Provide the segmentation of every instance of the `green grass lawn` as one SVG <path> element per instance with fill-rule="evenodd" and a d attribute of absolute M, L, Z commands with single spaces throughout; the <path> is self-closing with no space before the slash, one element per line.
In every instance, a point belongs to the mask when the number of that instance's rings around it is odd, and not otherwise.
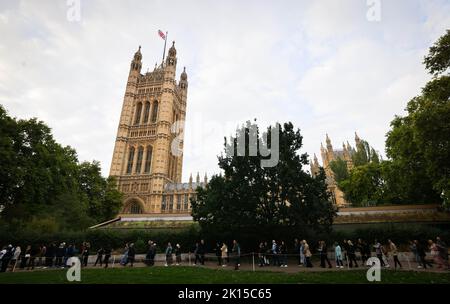
<path fill-rule="evenodd" d="M 238 271 L 219 269 L 212 269 L 192 267 L 171 267 L 167 268 L 161 267 L 142 267 L 136 268 L 92 269 L 83 269 L 81 273 L 81 283 L 88 284 L 160 284 L 168 284 L 172 283 L 186 284 L 209 283 L 330 283 L 368 283 L 365 270 L 308 272 L 286 273 L 263 271 L 252 272 L 248 271 Z M 381 283 L 405 283 L 450 284 L 450 273 L 439 273 L 404 271 L 383 270 L 381 276 Z M 0 284 L 11 283 L 68 283 L 65 270 L 49 270 L 45 271 L 0 273 Z"/>

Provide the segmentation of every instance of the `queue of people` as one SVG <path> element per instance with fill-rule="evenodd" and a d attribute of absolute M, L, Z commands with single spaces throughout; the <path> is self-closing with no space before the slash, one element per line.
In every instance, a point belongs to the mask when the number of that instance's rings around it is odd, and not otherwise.
<path fill-rule="evenodd" d="M 396 244 L 389 238 L 385 244 L 376 239 L 372 244 L 359 238 L 355 241 L 345 239 L 341 242 L 334 242 L 333 246 L 328 247 L 324 240 L 319 240 L 316 244 L 311 246 L 306 240 L 295 239 L 291 251 L 285 241 L 272 240 L 270 244 L 266 241 L 260 242 L 254 257 L 260 267 L 288 267 L 288 261 L 295 260 L 296 265 L 308 268 L 314 267 L 312 263 L 313 255 L 319 259 L 321 268 L 332 268 L 331 255 L 336 268 L 356 268 L 361 265 L 366 266 L 366 261 L 373 256 L 377 257 L 382 267 L 390 267 L 392 261 L 395 269 L 404 267 L 399 258 L 399 251 Z M 87 267 L 91 253 L 91 246 L 89 242 L 83 242 L 79 249 L 73 244 L 62 242 L 58 245 L 52 243 L 48 245 L 34 246 L 28 245 L 24 250 L 19 246 L 6 245 L 0 252 L 1 272 L 18 269 L 32 270 L 36 267 L 45 268 L 61 268 L 68 267 L 67 262 L 71 257 L 79 257 L 83 267 Z M 440 269 L 449 269 L 448 254 L 448 247 L 438 236 L 434 241 L 429 239 L 426 243 L 415 240 L 410 241 L 409 247 L 417 267 L 426 269 L 435 266 Z M 165 258 L 165 267 L 174 265 L 173 255 L 175 255 L 175 266 L 182 265 L 182 252 L 193 252 L 193 265 L 205 265 L 206 258 L 210 257 L 207 246 L 204 240 L 199 240 L 191 250 L 183 250 L 179 243 L 174 246 L 169 242 L 162 248 Z M 237 271 L 241 262 L 241 247 L 237 240 L 233 240 L 229 248 L 226 242 L 217 242 L 213 251 L 219 267 L 226 267 L 231 263 Z M 133 267 L 136 260 L 136 251 L 134 243 L 127 243 L 124 247 L 119 263 L 123 266 Z M 108 268 L 112 254 L 112 250 L 109 246 L 97 248 L 93 265 Z M 143 260 L 146 265 L 151 266 L 155 265 L 155 259 L 157 252 L 157 244 L 149 239 L 147 246 L 147 251 Z M 253 252 L 246 255 L 252 256 Z"/>

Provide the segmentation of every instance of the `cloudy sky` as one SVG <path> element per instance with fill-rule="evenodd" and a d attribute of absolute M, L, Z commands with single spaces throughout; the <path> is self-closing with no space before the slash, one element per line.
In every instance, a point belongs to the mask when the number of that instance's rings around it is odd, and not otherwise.
<path fill-rule="evenodd" d="M 255 118 L 262 124 L 290 121 L 303 132 L 305 151 L 311 155 L 317 152 L 327 132 L 339 149 L 345 139 L 353 143 L 354 130 L 383 154 L 385 135 L 395 114 L 402 114 L 407 101 L 418 93 L 429 77 L 421 64 L 429 46 L 450 27 L 450 0 L 418 0 L 252 1 L 166 1 L 80 0 L 80 19 L 74 14 L 72 0 L 45 0 L 36 1 L 0 0 L 0 103 L 14 116 L 21 118 L 37 117 L 51 126 L 57 141 L 77 149 L 80 160 L 100 160 L 104 176 L 108 175 L 130 62 L 138 46 L 142 45 L 144 72 L 162 59 L 163 40 L 156 34 L 158 29 L 169 32 L 169 41 L 175 40 L 178 53 L 177 75 L 187 66 L 189 84 L 183 181 L 187 180 L 191 172 L 219 172 L 216 157 L 222 150 L 223 136 L 230 134 L 239 123 Z"/>

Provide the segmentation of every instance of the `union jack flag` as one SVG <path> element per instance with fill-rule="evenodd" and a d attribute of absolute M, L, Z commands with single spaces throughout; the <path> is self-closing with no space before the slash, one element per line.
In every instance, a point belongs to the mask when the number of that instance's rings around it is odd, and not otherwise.
<path fill-rule="evenodd" d="M 165 40 L 166 38 L 165 34 L 160 30 L 158 30 L 158 33 L 161 38 Z"/>

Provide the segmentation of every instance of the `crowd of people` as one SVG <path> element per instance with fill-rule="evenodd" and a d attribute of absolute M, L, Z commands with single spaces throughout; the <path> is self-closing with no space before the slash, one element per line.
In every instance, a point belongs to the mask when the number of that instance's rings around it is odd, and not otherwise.
<path fill-rule="evenodd" d="M 272 242 L 261 241 L 256 252 L 245 254 L 255 259 L 259 267 L 288 267 L 288 261 L 293 262 L 299 266 L 313 268 L 312 257 L 316 257 L 322 268 L 333 268 L 329 257 L 333 256 L 336 268 L 356 268 L 366 264 L 367 260 L 373 256 L 377 257 L 382 267 L 390 267 L 392 262 L 395 269 L 404 267 L 399 258 L 399 251 L 396 244 L 390 238 L 385 244 L 375 239 L 372 244 L 361 239 L 354 241 L 345 239 L 341 242 L 335 242 L 330 248 L 323 239 L 311 246 L 304 240 L 295 239 L 290 251 L 285 241 L 272 240 Z M 18 268 L 31 270 L 37 267 L 44 268 L 60 268 L 69 267 L 68 260 L 72 257 L 79 257 L 82 266 L 87 268 L 91 254 L 91 246 L 89 242 L 83 242 L 79 249 L 73 244 L 62 242 L 58 245 L 54 243 L 47 245 L 36 246 L 28 245 L 24 250 L 19 246 L 6 245 L 0 252 L 0 269 L 2 273 L 9 269 L 13 271 Z M 241 262 L 241 247 L 237 240 L 233 240 L 232 244 L 229 248 L 226 242 L 218 242 L 210 251 L 204 240 L 199 240 L 191 250 L 183 250 L 189 253 L 189 265 L 192 251 L 193 265 L 205 265 L 206 258 L 216 257 L 218 266 L 225 267 L 231 263 L 237 271 Z M 436 267 L 449 270 L 448 247 L 438 236 L 435 241 L 429 240 L 425 243 L 413 239 L 409 244 L 409 249 L 418 268 Z M 165 266 L 170 266 L 174 264 L 173 256 L 175 255 L 175 265 L 181 265 L 183 251 L 179 243 L 174 246 L 169 241 L 161 250 L 165 256 Z M 97 248 L 93 265 L 108 268 L 112 254 L 112 248 L 108 246 Z M 136 251 L 134 243 L 126 243 L 119 261 L 120 265 L 132 267 L 136 260 Z M 147 251 L 142 261 L 149 266 L 155 265 L 155 259 L 158 249 L 156 242 L 150 240 L 147 244 Z"/>

